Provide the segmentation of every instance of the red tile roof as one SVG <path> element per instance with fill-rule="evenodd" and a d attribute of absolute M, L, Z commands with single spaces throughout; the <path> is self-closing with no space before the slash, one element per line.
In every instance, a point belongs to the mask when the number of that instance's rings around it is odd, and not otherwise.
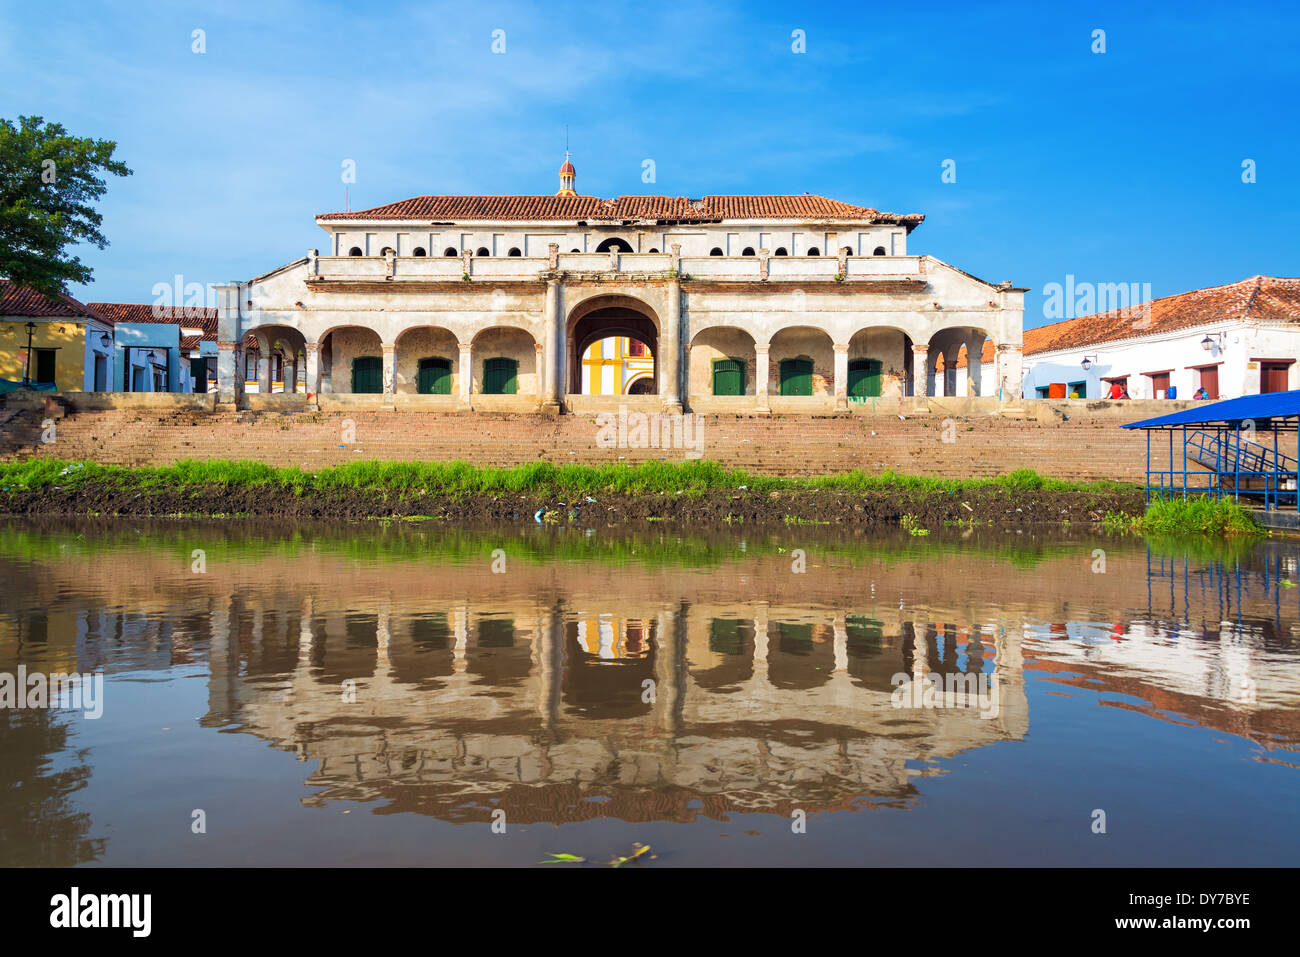
<path fill-rule="evenodd" d="M 1222 321 L 1300 322 L 1300 278 L 1281 278 L 1258 275 L 1235 283 L 1196 290 L 1156 299 L 1129 308 L 1068 319 L 1024 330 L 1024 355 L 1087 347 L 1106 342 L 1161 334 Z M 984 363 L 993 362 L 993 342 L 986 339 L 982 356 Z"/>
<path fill-rule="evenodd" d="M 218 317 L 216 308 L 192 306 L 161 306 L 150 304 L 105 303 L 91 303 L 92 308 L 113 322 L 175 324 L 186 327 L 203 329 L 202 339 L 216 338 Z"/>
<path fill-rule="evenodd" d="M 110 322 L 93 308 L 65 294 L 53 299 L 26 287 L 22 287 L 8 281 L 0 281 L 0 316 L 54 318 L 91 318 Z"/>
<path fill-rule="evenodd" d="M 696 200 L 686 197 L 650 196 L 622 196 L 612 199 L 587 196 L 541 195 L 494 196 L 421 196 L 361 211 L 326 213 L 316 217 L 319 222 L 358 220 L 409 220 L 451 222 L 472 220 L 501 221 L 655 220 L 696 222 L 724 219 L 815 219 L 905 225 L 909 231 L 924 220 L 924 214 L 894 214 L 810 194 L 793 195 L 715 195 Z"/>

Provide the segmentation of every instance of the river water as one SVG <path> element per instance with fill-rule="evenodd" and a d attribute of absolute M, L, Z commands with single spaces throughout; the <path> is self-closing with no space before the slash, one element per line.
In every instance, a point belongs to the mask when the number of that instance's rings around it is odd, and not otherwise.
<path fill-rule="evenodd" d="M 414 524 L 282 528 L 261 522 L 10 522 L 0 533 L 0 676 L 11 694 L 0 715 L 0 865 L 534 865 L 558 851 L 602 863 L 650 846 L 633 865 L 1285 865 L 1300 853 L 1300 571 L 1300 545 L 1278 541 L 1231 549 L 1069 533 L 937 530 L 845 536 L 813 525 L 772 531 L 651 529 L 643 535 L 568 528 L 451 529 Z M 56 674 L 77 675 L 51 705 L 35 693 Z"/>

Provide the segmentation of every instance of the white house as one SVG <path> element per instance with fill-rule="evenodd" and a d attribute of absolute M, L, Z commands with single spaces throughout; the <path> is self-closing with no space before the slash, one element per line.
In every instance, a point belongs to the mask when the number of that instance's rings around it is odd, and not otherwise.
<path fill-rule="evenodd" d="M 1238 282 L 1156 299 L 1127 308 L 1060 321 L 1024 331 L 1024 396 L 1028 398 L 1104 398 L 1117 383 L 1132 398 L 1194 398 L 1201 388 L 1209 399 L 1300 389 L 1300 279 L 1256 276 Z M 992 356 L 986 346 L 983 352 L 984 368 L 991 369 Z"/>

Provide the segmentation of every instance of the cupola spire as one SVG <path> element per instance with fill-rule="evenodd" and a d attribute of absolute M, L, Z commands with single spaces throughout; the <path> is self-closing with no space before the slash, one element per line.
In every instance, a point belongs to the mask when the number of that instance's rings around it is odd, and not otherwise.
<path fill-rule="evenodd" d="M 565 160 L 559 171 L 560 187 L 556 195 L 561 196 L 577 196 L 574 186 L 576 177 L 576 171 L 569 158 L 571 153 L 566 149 L 565 154 Z"/>

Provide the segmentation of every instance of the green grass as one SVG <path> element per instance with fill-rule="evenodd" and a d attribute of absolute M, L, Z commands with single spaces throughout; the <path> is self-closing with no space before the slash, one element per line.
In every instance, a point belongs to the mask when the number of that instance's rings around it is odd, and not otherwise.
<path fill-rule="evenodd" d="M 1107 513 L 1103 523 L 1108 530 L 1123 532 L 1138 532 L 1154 536 L 1201 535 L 1224 537 L 1258 536 L 1265 534 L 1247 510 L 1234 499 L 1212 499 L 1204 495 L 1196 497 L 1167 499 L 1151 502 L 1142 517 Z"/>
<path fill-rule="evenodd" d="M 777 477 L 724 468 L 712 461 L 663 462 L 599 465 L 554 465 L 543 461 L 509 468 L 483 468 L 464 462 L 356 462 L 312 472 L 247 461 L 186 461 L 164 467 L 126 467 L 33 458 L 24 462 L 0 463 L 0 490 L 33 490 L 46 487 L 74 488 L 90 482 L 141 490 L 221 486 L 257 487 L 297 494 L 349 490 L 380 492 L 402 498 L 436 494 L 457 498 L 479 495 L 530 494 L 546 496 L 682 494 L 697 495 L 724 490 L 765 494 L 775 491 L 828 491 L 858 493 L 878 491 L 956 494 L 972 490 L 1113 492 L 1132 488 L 1116 482 L 1081 483 L 1043 477 L 1032 470 L 1020 470 L 1001 477 L 974 479 L 933 478 L 888 472 L 871 474 L 858 470 L 812 477 Z"/>

